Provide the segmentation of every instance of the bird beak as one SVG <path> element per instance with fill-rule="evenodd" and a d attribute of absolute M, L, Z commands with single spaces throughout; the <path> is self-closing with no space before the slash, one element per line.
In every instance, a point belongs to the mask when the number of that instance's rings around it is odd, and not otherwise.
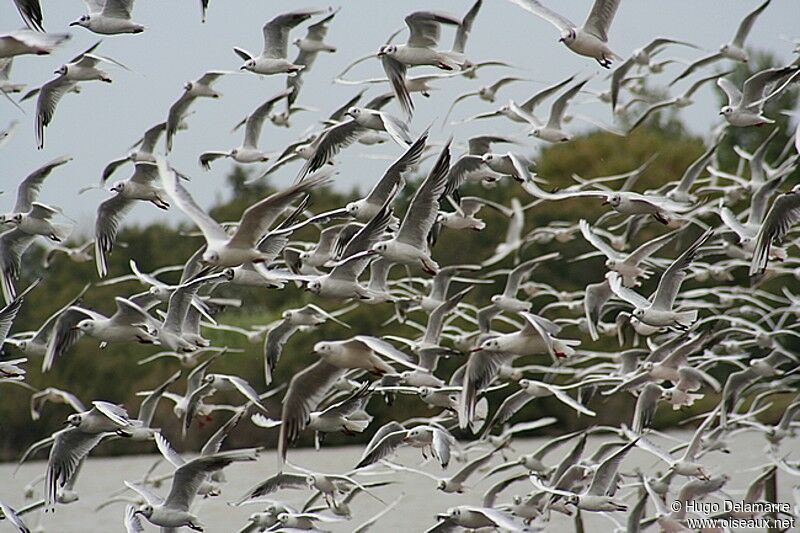
<path fill-rule="evenodd" d="M 74 22 L 69 23 L 69 26 L 75 26 L 79 25 L 79 22 L 78 21 L 74 21 Z"/>
<path fill-rule="evenodd" d="M 719 115 L 723 115 L 723 112 L 721 111 L 720 110 Z"/>
<path fill-rule="evenodd" d="M 558 42 L 562 43 L 564 42 L 564 38 L 562 38 L 564 37 L 560 38 L 559 37 Z"/>
<path fill-rule="evenodd" d="M 606 205 L 610 204 L 610 201 L 608 199 L 604 199 L 606 200 L 602 201 L 601 205 Z"/>
<path fill-rule="evenodd" d="M 474 353 L 478 352 L 482 350 L 482 348 L 478 347 L 476 347 L 469 350 L 469 353 Z"/>
<path fill-rule="evenodd" d="M 76 325 L 77 326 L 73 326 L 69 329 L 72 331 L 79 330 L 80 328 Z"/>
<path fill-rule="evenodd" d="M 246 65 L 242 65 L 240 68 L 240 70 L 246 70 Z"/>

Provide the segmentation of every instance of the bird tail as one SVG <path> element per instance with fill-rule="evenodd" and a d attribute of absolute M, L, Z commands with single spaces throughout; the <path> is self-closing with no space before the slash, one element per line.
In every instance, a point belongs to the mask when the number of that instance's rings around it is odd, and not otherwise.
<path fill-rule="evenodd" d="M 698 317 L 698 311 L 695 309 L 693 310 L 677 313 L 676 321 L 680 326 L 688 327 L 696 321 Z"/>

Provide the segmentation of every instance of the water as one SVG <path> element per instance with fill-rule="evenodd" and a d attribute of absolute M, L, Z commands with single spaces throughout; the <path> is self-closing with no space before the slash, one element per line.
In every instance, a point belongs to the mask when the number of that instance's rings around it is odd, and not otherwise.
<path fill-rule="evenodd" d="M 44 531 L 64 533 L 101 533 L 123 531 L 124 503 L 113 504 L 99 511 L 93 511 L 108 495 L 121 487 L 123 480 L 139 480 L 157 456 L 129 456 L 109 458 L 88 458 L 76 486 L 81 500 L 68 505 L 60 505 L 54 514 L 41 514 L 41 523 L 35 514 L 23 517 L 31 528 L 40 523 Z M 398 483 L 374 490 L 383 501 L 390 502 L 403 493 L 403 500 L 373 527 L 374 532 L 422 532 L 435 524 L 435 515 L 455 505 L 480 503 L 483 493 L 501 477 L 483 480 L 480 472 L 468 481 L 469 491 L 464 494 L 446 494 L 435 490 L 435 481 L 414 473 L 399 472 L 381 476 L 360 476 L 360 480 L 392 479 Z M 264 452 L 258 462 L 233 465 L 224 471 L 228 480 L 219 497 L 196 500 L 194 510 L 209 533 L 237 532 L 246 522 L 249 514 L 262 510 L 263 505 L 230 506 L 228 502 L 235 501 L 251 487 L 275 473 L 277 464 L 275 452 Z M 764 452 L 766 441 L 756 432 L 745 432 L 731 439 L 731 454 L 712 453 L 701 460 L 713 474 L 728 474 L 732 479 L 724 488 L 733 500 L 741 500 L 748 483 L 761 472 L 755 468 L 769 463 Z M 334 448 L 290 450 L 289 461 L 304 467 L 327 473 L 345 472 L 358 462 L 362 447 L 338 447 Z M 23 487 L 45 471 L 46 464 L 42 461 L 25 464 L 13 478 L 14 464 L 0 464 L 0 499 L 17 508 L 24 506 Z M 320 525 L 320 529 L 338 532 L 351 531 L 381 509 L 383 505 L 366 495 L 358 495 L 351 507 L 354 513 L 352 521 Z M 631 472 L 635 467 L 650 473 L 666 468 L 655 457 L 634 448 L 624 460 L 621 472 Z M 785 472 L 778 471 L 779 500 L 795 505 L 791 487 L 798 481 Z M 614 525 L 609 518 L 596 513 L 583 513 L 587 530 L 611 531 Z M 540 438 L 514 440 L 514 451 L 507 452 L 513 457 L 533 451 L 547 440 Z M 310 491 L 287 490 L 272 495 L 276 498 L 301 508 Z M 553 513 L 547 531 L 574 531 L 572 518 Z M 419 466 L 422 459 L 419 449 L 403 449 L 395 459 L 407 466 Z M 525 481 L 513 485 L 500 495 L 498 502 L 509 501 L 514 494 L 523 494 L 531 490 L 530 483 Z M 783 454 L 799 449 L 800 439 L 787 439 L 781 444 Z M 589 438 L 586 457 L 601 443 L 613 438 L 607 436 Z M 569 448 L 561 447 L 545 458 L 551 463 L 557 462 Z M 635 490 L 621 489 L 623 499 L 632 507 L 635 497 Z M 445 476 L 437 464 L 425 464 L 422 469 L 435 475 Z M 463 464 L 453 461 L 446 474 L 453 475 Z M 687 480 L 678 477 L 671 486 L 674 492 Z M 614 513 L 613 519 L 624 523 L 626 513 Z M 13 531 L 7 523 L 0 522 L 0 532 Z M 170 472 L 168 464 L 161 464 L 156 472 Z M 165 496 L 169 485 L 167 481 L 157 492 Z M 689 433 L 673 433 L 675 438 L 688 439 Z M 655 442 L 670 447 L 666 440 L 654 438 Z M 502 461 L 498 455 L 490 464 L 495 465 Z M 146 531 L 156 531 L 156 527 L 146 524 Z M 41 482 L 36 491 L 38 499 L 41 495 Z"/>

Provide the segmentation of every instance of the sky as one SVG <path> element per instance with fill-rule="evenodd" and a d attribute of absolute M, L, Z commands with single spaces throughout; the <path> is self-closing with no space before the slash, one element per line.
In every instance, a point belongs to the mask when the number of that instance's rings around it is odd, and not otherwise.
<path fill-rule="evenodd" d="M 24 114 L 0 98 L 0 130 L 13 120 L 20 121 L 13 138 L 0 149 L 0 213 L 13 206 L 15 185 L 33 169 L 63 154 L 75 159 L 54 172 L 43 187 L 40 201 L 59 207 L 78 224 L 79 233 L 91 231 L 96 206 L 110 194 L 98 189 L 79 195 L 79 188 L 98 183 L 106 162 L 124 155 L 146 129 L 166 119 L 169 106 L 180 96 L 183 84 L 210 70 L 231 70 L 214 85 L 224 95 L 218 100 L 198 99 L 193 107 L 188 130 L 177 133 L 169 161 L 192 178 L 188 188 L 202 206 L 210 206 L 228 196 L 225 178 L 235 164 L 230 160 L 217 160 L 210 171 L 203 171 L 196 158 L 205 150 L 228 150 L 241 144 L 243 132 L 231 132 L 231 128 L 266 99 L 284 89 L 285 76 L 260 76 L 237 71 L 242 62 L 231 50 L 235 45 L 259 53 L 263 46 L 261 26 L 275 15 L 298 8 L 297 2 L 286 0 L 211 0 L 207 23 L 201 23 L 199 0 L 136 1 L 132 18 L 148 28 L 140 35 L 98 36 L 83 28 L 67 26 L 86 12 L 82 2 L 42 0 L 47 31 L 68 31 L 73 38 L 50 56 L 19 56 L 13 64 L 12 81 L 35 87 L 54 77 L 53 71 L 98 40 L 103 41 L 96 52 L 113 58 L 131 68 L 130 72 L 111 65 L 104 66 L 114 83 L 88 82 L 81 93 L 64 96 L 46 133 L 45 149 L 37 151 L 34 134 L 35 101 L 23 102 Z M 431 141 L 442 142 L 452 133 L 458 143 L 480 133 L 518 135 L 532 154 L 540 147 L 519 126 L 498 119 L 442 128 L 438 127 L 450 102 L 458 95 L 510 75 L 531 79 L 503 87 L 494 105 L 471 97 L 455 108 L 450 120 L 457 120 L 498 107 L 511 98 L 519 103 L 544 86 L 572 75 L 593 76 L 588 87 L 598 91 L 607 88 L 606 72 L 591 59 L 575 55 L 558 42 L 558 32 L 549 24 L 505 0 L 486 0 L 473 28 L 465 53 L 473 61 L 498 58 L 517 66 L 517 70 L 489 68 L 480 71 L 478 79 L 450 78 L 436 81 L 437 90 L 428 99 L 413 94 L 416 110 L 410 129 L 416 134 L 435 121 Z M 336 54 L 321 54 L 305 79 L 298 103 L 320 111 L 295 115 L 291 129 L 265 124 L 259 147 L 269 152 L 278 152 L 355 94 L 361 87 L 331 83 L 335 76 L 353 59 L 377 50 L 393 30 L 402 28 L 405 15 L 420 9 L 446 10 L 461 18 L 472 5 L 472 0 L 345 0 L 331 25 L 326 41 L 338 47 Z M 623 0 L 610 31 L 609 46 L 623 58 L 656 36 L 687 40 L 706 50 L 714 50 L 732 38 L 741 19 L 761 2 L 746 0 Z M 746 43 L 750 48 L 768 50 L 786 62 L 791 61 L 793 45 L 784 40 L 799 37 L 797 0 L 774 0 L 757 21 Z M 353 145 L 339 157 L 335 187 L 368 189 L 402 150 L 395 144 L 373 146 Z M 708 132 L 719 120 L 716 87 L 707 84 L 696 96 L 694 105 L 680 114 L 694 133 Z M 589 0 L 552 0 L 543 2 L 577 23 L 582 23 L 592 4 Z M 157 220 L 183 220 L 173 209 L 167 214 L 144 202 L 127 217 L 132 224 Z M 575 98 L 575 111 L 606 122 L 612 121 L 609 108 L 585 95 Z M 0 32 L 12 31 L 22 25 L 12 1 L 0 1 Z M 379 78 L 383 73 L 378 59 L 370 59 L 346 75 L 350 79 Z M 691 60 L 706 52 L 674 46 L 658 57 Z M 270 178 L 277 187 L 292 182 L 300 164 L 289 165 Z M 677 64 L 652 81 L 664 86 L 683 68 Z M 449 50 L 455 32 L 447 27 L 444 31 L 440 48 Z M 111 181 L 129 177 L 134 167 L 128 165 L 119 169 Z M 371 87 L 366 98 L 388 90 L 387 84 Z M 411 75 L 436 72 L 431 66 L 412 69 Z M 305 24 L 291 32 L 290 40 L 305 35 Z M 676 96 L 692 81 L 688 80 L 673 88 Z M 386 111 L 401 114 L 393 102 Z M 290 60 L 297 50 L 290 44 Z"/>

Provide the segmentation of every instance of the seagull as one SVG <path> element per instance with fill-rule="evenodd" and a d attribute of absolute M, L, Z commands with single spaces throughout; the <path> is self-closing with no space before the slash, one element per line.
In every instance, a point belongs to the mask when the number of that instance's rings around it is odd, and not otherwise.
<path fill-rule="evenodd" d="M 630 127 L 627 131 L 631 132 L 642 124 L 653 113 L 661 109 L 674 106 L 680 109 L 692 105 L 694 102 L 692 98 L 695 92 L 704 85 L 709 82 L 731 74 L 734 71 L 725 71 L 701 78 L 696 81 L 688 88 L 683 93 L 678 96 L 661 101 L 648 106 Z"/>
<path fill-rule="evenodd" d="M 287 90 L 293 90 L 288 96 L 286 109 L 283 113 L 271 115 L 270 119 L 277 125 L 289 126 L 289 119 L 292 113 L 301 110 L 309 110 L 301 106 L 294 106 L 303 84 L 303 78 L 311 69 L 320 52 L 335 53 L 337 49 L 324 41 L 328 31 L 328 25 L 336 15 L 341 8 L 337 8 L 317 22 L 309 26 L 305 38 L 296 38 L 292 43 L 299 48 L 298 54 L 292 63 L 301 69 L 294 75 L 287 76 L 286 84 Z"/>
<path fill-rule="evenodd" d="M 170 206 L 166 192 L 159 183 L 159 175 L 157 166 L 151 163 L 140 162 L 135 164 L 134 172 L 132 176 L 126 180 L 119 181 L 112 186 L 110 190 L 116 194 L 98 205 L 95 225 L 94 254 L 97 271 L 100 277 L 105 277 L 108 272 L 107 256 L 111 252 L 123 219 L 130 211 L 138 201 L 148 201 L 160 209 L 167 210 Z"/>
<path fill-rule="evenodd" d="M 76 90 L 78 83 L 95 80 L 111 83 L 111 78 L 104 72 L 96 68 L 97 63 L 106 62 L 126 68 L 121 63 L 109 58 L 90 53 L 101 43 L 98 42 L 82 53 L 75 57 L 69 62 L 55 71 L 58 76 L 44 84 L 39 91 L 36 107 L 35 130 L 38 149 L 42 149 L 44 145 L 44 129 L 51 123 L 57 104 L 66 93 Z"/>
<path fill-rule="evenodd" d="M 95 33 L 107 35 L 113 35 L 129 33 L 134 34 L 142 33 L 146 27 L 131 20 L 134 0 L 84 0 L 89 12 L 68 25 L 79 26 L 84 27 Z"/>
<path fill-rule="evenodd" d="M 166 122 L 162 122 L 150 128 L 146 131 L 141 139 L 133 145 L 139 148 L 132 151 L 125 157 L 109 162 L 103 170 L 101 180 L 103 186 L 119 166 L 129 161 L 135 163 L 142 162 L 155 163 L 156 161 L 154 154 L 155 149 L 159 139 L 166 129 Z"/>
<path fill-rule="evenodd" d="M 608 32 L 621 0 L 596 0 L 583 26 L 579 27 L 575 24 L 562 16 L 546 7 L 536 0 L 510 0 L 515 4 L 554 25 L 560 32 L 560 41 L 577 54 L 593 58 L 604 68 L 610 68 L 612 59 L 617 57 L 608 46 Z"/>
<path fill-rule="evenodd" d="M 212 83 L 229 72 L 225 71 L 213 70 L 205 73 L 201 77 L 196 80 L 184 83 L 184 91 L 177 101 L 170 106 L 166 123 L 166 142 L 167 154 L 171 151 L 173 143 L 173 137 L 180 127 L 184 119 L 187 115 L 189 106 L 198 98 L 212 98 L 217 99 L 222 95 L 211 87 Z"/>
<path fill-rule="evenodd" d="M 456 17 L 447 13 L 428 11 L 418 11 L 406 16 L 405 22 L 409 29 L 409 36 L 405 45 L 386 44 L 380 48 L 377 55 L 380 59 L 384 70 L 401 107 L 408 118 L 412 116 L 414 106 L 406 86 L 406 71 L 408 67 L 426 65 L 435 66 L 443 70 L 451 71 L 461 67 L 463 61 L 458 54 L 436 50 L 440 36 L 442 24 L 460 26 L 462 21 Z"/>
<path fill-rule="evenodd" d="M 198 517 L 190 512 L 191 505 L 201 484 L 209 474 L 218 471 L 235 462 L 255 461 L 258 453 L 254 450 L 236 450 L 208 455 L 203 455 L 185 463 L 175 470 L 169 494 L 163 499 L 141 485 L 126 482 L 127 486 L 137 492 L 149 502 L 137 508 L 129 506 L 126 511 L 126 528 L 135 531 L 144 531 L 137 515 L 143 516 L 152 524 L 166 528 L 179 528 L 185 526 L 197 531 L 202 531 Z"/>
<path fill-rule="evenodd" d="M 420 425 L 407 429 L 397 422 L 391 421 L 378 429 L 366 447 L 359 461 L 353 470 L 358 470 L 378 462 L 393 453 L 398 448 L 404 445 L 421 448 L 423 457 L 427 458 L 426 449 L 430 454 L 444 469 L 448 466 L 451 458 L 451 451 L 456 445 L 456 440 L 447 430 L 437 425 Z"/>
<path fill-rule="evenodd" d="M 246 50 L 234 46 L 234 52 L 242 58 L 245 62 L 239 69 L 259 74 L 269 75 L 286 73 L 290 75 L 294 75 L 306 67 L 293 64 L 287 60 L 289 31 L 311 17 L 325 11 L 304 9 L 281 14 L 268 21 L 263 27 L 264 45 L 263 51 L 260 56 L 255 56 Z"/>
<path fill-rule="evenodd" d="M 762 116 L 763 106 L 768 100 L 778 95 L 791 83 L 797 78 L 800 67 L 795 66 L 765 69 L 750 76 L 745 82 L 741 91 L 727 78 L 717 78 L 717 84 L 724 92 L 728 100 L 728 104 L 720 109 L 720 113 L 730 125 L 737 127 L 755 126 L 774 123 L 774 120 Z M 771 89 L 770 95 L 764 96 L 765 91 L 769 85 L 776 82 L 780 83 L 780 87 Z"/>
<path fill-rule="evenodd" d="M 651 67 L 652 63 L 652 58 L 668 45 L 681 45 L 697 49 L 698 47 L 690 43 L 683 41 L 667 38 L 659 37 L 652 40 L 645 46 L 634 51 L 628 59 L 615 69 L 612 75 L 610 96 L 612 111 L 616 110 L 620 88 L 627 74 L 633 66 L 638 66 Z"/>
<path fill-rule="evenodd" d="M 679 293 L 681 284 L 687 276 L 689 267 L 701 248 L 713 236 L 713 229 L 709 229 L 702 235 L 678 257 L 662 275 L 657 289 L 650 300 L 644 298 L 634 291 L 623 286 L 621 278 L 613 273 L 609 279 L 611 289 L 619 297 L 635 306 L 633 316 L 647 325 L 659 327 L 671 327 L 687 328 L 697 320 L 698 313 L 697 309 L 679 312 L 673 311 L 672 308 Z"/>
<path fill-rule="evenodd" d="M 39 55 L 48 55 L 57 47 L 72 37 L 65 33 L 45 33 L 24 29 L 26 30 L 19 30 L 9 33 L 0 33 L 0 58 L 15 57 L 13 56 L 30 54 Z"/>
<path fill-rule="evenodd" d="M 485 453 L 477 457 L 465 465 L 457 472 L 453 475 L 447 478 L 440 478 L 424 471 L 400 465 L 387 461 L 381 461 L 393 470 L 402 471 L 407 471 L 422 475 L 435 481 L 437 490 L 447 493 L 454 493 L 463 494 L 467 489 L 465 484 L 469 477 L 476 471 L 487 464 L 498 450 L 492 449 Z"/>
<path fill-rule="evenodd" d="M 497 93 L 501 88 L 511 83 L 519 81 L 528 81 L 523 78 L 508 76 L 500 78 L 491 85 L 483 86 L 474 91 L 471 91 L 461 94 L 454 99 L 441 123 L 446 124 L 450 114 L 457 103 L 470 97 L 475 96 L 484 101 L 491 103 L 495 102 Z"/>
<path fill-rule="evenodd" d="M 389 240 L 380 242 L 372 246 L 372 250 L 391 263 L 399 263 L 407 265 L 419 265 L 426 272 L 433 275 L 437 273 L 439 266 L 430 256 L 430 250 L 426 249 L 427 238 L 436 220 L 438 213 L 438 202 L 446 189 L 450 160 L 450 142 L 448 142 L 442 151 L 428 176 L 418 188 L 410 204 L 396 236 Z"/>
<path fill-rule="evenodd" d="M 413 142 L 407 125 L 399 119 L 384 112 L 367 107 L 363 108 L 354 106 L 348 109 L 345 114 L 348 118 L 337 124 L 329 127 L 321 133 L 311 146 L 312 153 L 298 175 L 300 180 L 310 172 L 314 172 L 330 161 L 343 148 L 351 144 L 368 131 L 386 132 L 399 145 L 407 150 Z"/>
<path fill-rule="evenodd" d="M 669 83 L 672 85 L 678 81 L 690 75 L 696 70 L 722 59 L 728 59 L 744 63 L 748 63 L 749 55 L 745 48 L 745 41 L 760 14 L 767 8 L 772 0 L 767 0 L 743 18 L 732 41 L 721 45 L 719 51 L 704 57 L 692 63 L 680 74 Z"/>
<path fill-rule="evenodd" d="M 536 138 L 552 143 L 566 142 L 572 139 L 572 135 L 562 130 L 562 121 L 564 117 L 564 113 L 569 102 L 582 88 L 589 80 L 587 79 L 578 83 L 566 91 L 554 101 L 551 107 L 550 114 L 547 123 L 542 126 L 537 124 L 528 134 Z M 603 0 L 596 0 L 599 2 Z"/>
<path fill-rule="evenodd" d="M 0 58 L 0 91 L 7 95 L 21 92 L 26 86 L 25 84 L 21 84 L 13 83 L 10 78 L 13 61 L 13 56 L 8 58 Z M 11 125 L 0 133 L 0 146 L 13 132 L 13 128 L 17 121 L 13 121 Z"/>
<path fill-rule="evenodd" d="M 17 196 L 14 206 L 10 212 L 0 216 L 0 223 L 6 223 L 18 215 L 29 212 L 38 198 L 41 189 L 46 178 L 51 174 L 53 170 L 65 164 L 70 162 L 73 158 L 69 156 L 61 156 L 49 162 L 35 170 L 23 179 L 17 187 Z"/>
<path fill-rule="evenodd" d="M 770 252 L 770 248 L 775 241 L 780 241 L 790 229 L 800 218 L 800 186 L 796 185 L 791 191 L 779 195 L 773 203 L 763 220 L 755 239 L 755 249 L 748 273 L 753 276 L 763 273 L 767 269 Z"/>
<path fill-rule="evenodd" d="M 210 163 L 221 157 L 229 157 L 240 163 L 247 163 L 266 162 L 269 158 L 265 153 L 258 149 L 258 142 L 263 124 L 275 104 L 288 97 L 293 93 L 295 89 L 287 89 L 269 99 L 258 107 L 244 120 L 237 125 L 235 129 L 245 124 L 245 138 L 242 145 L 229 151 L 207 151 L 202 153 L 199 158 L 200 163 L 206 170 L 210 170 Z"/>
<path fill-rule="evenodd" d="M 69 427 L 54 434 L 54 441 L 48 461 L 45 485 L 45 494 L 46 508 L 54 511 L 58 486 L 62 487 L 73 477 L 81 460 L 98 444 L 105 434 L 111 433 L 127 436 L 131 423 L 126 411 L 122 407 L 103 401 L 94 401 L 90 410 L 70 415 L 67 419 Z"/>
<path fill-rule="evenodd" d="M 208 265 L 220 267 L 233 267 L 251 262 L 255 263 L 265 260 L 265 253 L 255 248 L 274 221 L 292 201 L 316 187 L 328 182 L 327 176 L 318 176 L 296 184 L 283 191 L 274 194 L 253 204 L 243 213 L 236 230 L 231 237 L 222 227 L 197 205 L 189 193 L 177 180 L 177 176 L 173 170 L 168 169 L 164 160 L 160 159 L 158 164 L 159 172 L 164 188 L 175 203 L 200 229 L 206 241 L 206 249 L 202 256 L 201 262 Z"/>

